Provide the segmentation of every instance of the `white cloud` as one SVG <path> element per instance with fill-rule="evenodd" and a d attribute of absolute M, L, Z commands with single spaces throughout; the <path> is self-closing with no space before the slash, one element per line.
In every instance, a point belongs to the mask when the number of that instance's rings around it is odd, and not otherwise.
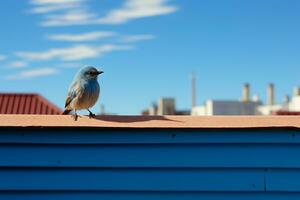
<path fill-rule="evenodd" d="M 53 75 L 58 73 L 57 69 L 45 67 L 43 68 L 34 69 L 30 70 L 26 70 L 16 74 L 7 76 L 6 79 L 9 80 L 27 79 L 38 77 L 45 76 Z"/>
<path fill-rule="evenodd" d="M 56 4 L 68 4 L 82 2 L 85 0 L 31 0 L 31 2 L 30 3 L 35 5 Z"/>
<path fill-rule="evenodd" d="M 75 10 L 70 10 L 65 12 L 61 14 L 57 14 L 47 15 L 46 14 L 45 19 L 41 24 L 41 25 L 46 27 L 51 26 L 64 26 L 77 25 L 92 24 L 93 22 L 93 20 L 96 16 L 96 14 L 87 12 L 85 9 L 77 9 Z"/>
<path fill-rule="evenodd" d="M 147 34 L 143 34 L 145 35 L 135 35 L 123 36 L 121 39 L 122 42 L 128 42 L 126 43 L 135 42 L 146 40 L 150 40 L 155 39 L 155 36 L 153 35 Z"/>
<path fill-rule="evenodd" d="M 106 53 L 113 52 L 111 51 L 125 50 L 129 50 L 133 48 L 132 46 L 120 45 L 107 44 L 105 45 L 96 46 L 82 45 L 78 45 L 70 47 L 64 48 L 55 48 L 42 52 L 16 52 L 16 55 L 24 59 L 29 60 L 35 61 L 36 60 L 45 60 L 58 59 L 64 61 L 73 61 L 101 56 Z"/>
<path fill-rule="evenodd" d="M 108 37 L 112 37 L 112 36 L 116 35 L 116 33 L 107 31 L 98 31 L 96 32 L 91 32 L 79 34 L 61 34 L 51 35 L 47 36 L 48 39 L 53 40 L 60 41 L 77 42 L 87 41 L 91 41 L 99 39 Z"/>
<path fill-rule="evenodd" d="M 41 24 L 43 26 L 55 26 L 72 25 L 76 25 L 89 23 L 90 20 L 97 16 L 93 13 L 88 11 L 85 2 L 87 0 L 30 0 L 33 7 L 30 11 L 30 13 L 39 14 L 43 14 L 44 18 Z"/>
<path fill-rule="evenodd" d="M 6 56 L 5 55 L 1 55 L 0 53 L 0 61 L 6 60 Z"/>
<path fill-rule="evenodd" d="M 23 68 L 27 66 L 29 64 L 27 62 L 23 61 L 14 61 L 9 63 L 8 62 L 8 67 L 11 68 Z"/>
<path fill-rule="evenodd" d="M 31 3 L 36 6 L 30 11 L 33 13 L 45 14 L 41 25 L 46 27 L 51 26 L 66 26 L 75 25 L 98 24 L 120 24 L 128 22 L 132 20 L 140 18 L 156 16 L 169 14 L 174 12 L 178 10 L 178 7 L 169 4 L 169 0 L 125 0 L 125 3 L 119 8 L 114 9 L 108 12 L 105 16 L 101 17 L 92 11 L 88 10 L 88 7 L 83 0 L 32 0 Z M 58 13 L 58 11 L 62 11 Z"/>
<path fill-rule="evenodd" d="M 83 1 L 84 2 L 86 0 L 31 0 L 31 2 L 30 3 L 35 6 L 30 11 L 31 13 L 38 14 L 44 14 L 58 11 L 83 7 L 84 7 Z"/>
<path fill-rule="evenodd" d="M 175 6 L 169 5 L 167 4 L 169 0 L 127 0 L 121 8 L 110 11 L 105 17 L 99 19 L 97 23 L 108 24 L 118 24 L 125 23 L 131 20 L 141 18 L 162 15 L 169 14 L 175 12 L 178 8 Z"/>
<path fill-rule="evenodd" d="M 80 6 L 80 4 L 76 5 L 64 4 L 56 4 L 58 5 L 54 5 L 42 6 L 36 7 L 30 10 L 31 13 L 37 14 L 41 14 L 53 12 L 61 10 L 64 10 L 72 8 L 79 8 Z"/>

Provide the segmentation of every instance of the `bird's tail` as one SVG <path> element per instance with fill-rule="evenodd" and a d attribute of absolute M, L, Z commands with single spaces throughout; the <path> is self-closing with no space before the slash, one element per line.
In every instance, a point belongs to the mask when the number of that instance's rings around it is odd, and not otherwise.
<path fill-rule="evenodd" d="M 70 113 L 72 110 L 66 109 L 65 109 L 63 113 L 62 114 L 62 115 L 66 115 Z"/>

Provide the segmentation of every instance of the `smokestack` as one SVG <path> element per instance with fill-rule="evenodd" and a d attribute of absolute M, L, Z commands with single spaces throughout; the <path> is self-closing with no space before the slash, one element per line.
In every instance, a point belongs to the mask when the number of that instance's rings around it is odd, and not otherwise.
<path fill-rule="evenodd" d="M 300 96 L 300 87 L 295 87 L 294 90 L 293 94 L 294 92 L 294 96 Z"/>
<path fill-rule="evenodd" d="M 245 102 L 249 102 L 250 98 L 250 85 L 247 83 L 245 83 L 243 87 L 242 96 L 242 101 Z"/>
<path fill-rule="evenodd" d="M 102 104 L 100 107 L 100 115 L 105 115 L 105 106 Z"/>
<path fill-rule="evenodd" d="M 268 85 L 267 92 L 267 104 L 269 105 L 273 105 L 275 104 L 274 99 L 274 85 L 275 84 L 271 83 Z"/>
<path fill-rule="evenodd" d="M 289 95 L 285 95 L 284 99 L 284 103 L 287 104 L 290 102 L 290 98 Z"/>
<path fill-rule="evenodd" d="M 196 77 L 195 73 L 192 73 L 191 75 L 192 89 L 192 108 L 195 107 L 196 107 Z"/>

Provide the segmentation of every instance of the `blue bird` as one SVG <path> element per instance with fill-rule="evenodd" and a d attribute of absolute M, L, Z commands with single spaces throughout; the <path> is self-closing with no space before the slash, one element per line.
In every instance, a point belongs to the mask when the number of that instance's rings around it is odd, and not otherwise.
<path fill-rule="evenodd" d="M 98 99 L 100 92 L 100 88 L 99 84 L 97 80 L 98 75 L 102 74 L 103 72 L 104 71 L 99 71 L 94 67 L 90 66 L 86 66 L 79 70 L 70 86 L 65 103 L 65 109 L 63 113 L 63 115 L 69 114 L 73 109 L 75 112 L 74 119 L 77 120 L 78 116 L 76 111 L 78 110 L 87 109 L 89 112 L 89 117 L 91 118 L 96 116 L 88 109 L 95 105 Z"/>

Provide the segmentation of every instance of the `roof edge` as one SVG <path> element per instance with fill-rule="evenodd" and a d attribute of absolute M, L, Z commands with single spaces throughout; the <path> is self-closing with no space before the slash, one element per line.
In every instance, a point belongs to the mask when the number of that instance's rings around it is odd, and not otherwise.
<path fill-rule="evenodd" d="M 78 121 L 74 121 L 71 115 L 0 115 L 0 128 L 9 127 L 82 127 L 105 128 L 175 128 L 173 129 L 182 128 L 205 129 L 227 129 L 260 128 L 295 128 L 300 129 L 300 120 L 299 116 L 215 116 L 211 117 L 181 116 L 122 116 L 112 115 L 98 116 L 94 119 L 91 119 L 87 116 L 82 116 L 78 118 Z"/>

